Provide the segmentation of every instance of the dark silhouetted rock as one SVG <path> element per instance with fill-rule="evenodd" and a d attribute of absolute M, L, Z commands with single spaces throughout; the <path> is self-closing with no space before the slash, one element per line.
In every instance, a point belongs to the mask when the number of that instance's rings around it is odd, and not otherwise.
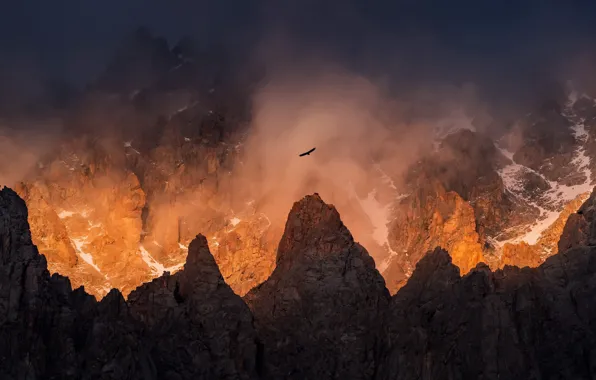
<path fill-rule="evenodd" d="M 72 290 L 68 279 L 58 275 L 49 276 L 45 259 L 32 244 L 24 201 L 12 190 L 5 188 L 0 192 L 0 379 L 11 379 L 245 379 L 256 378 L 257 341 L 249 309 L 224 281 L 214 260 L 209 251 L 204 237 L 200 236 L 191 243 L 186 268 L 172 277 L 167 274 L 134 291 L 128 304 L 119 291 L 114 289 L 99 304 L 82 289 Z"/>
<path fill-rule="evenodd" d="M 371 379 L 374 373 L 380 316 L 390 298 L 383 279 L 375 268 L 373 260 L 362 246 L 354 242 L 350 233 L 343 224 L 335 208 L 326 204 L 316 194 L 304 198 L 295 204 L 290 212 L 277 254 L 277 266 L 269 279 L 246 295 L 245 299 L 253 312 L 258 333 L 265 347 L 264 358 L 266 366 L 266 379 Z"/>
<path fill-rule="evenodd" d="M 184 270 L 171 276 L 165 275 L 141 286 L 130 294 L 128 301 L 135 316 L 147 326 L 146 336 L 160 379 L 247 379 L 256 378 L 257 341 L 250 311 L 246 305 L 225 282 L 203 236 L 199 235 L 191 242 L 186 264 Z"/>
<path fill-rule="evenodd" d="M 580 208 L 576 213 L 570 215 L 561 235 L 558 245 L 559 252 L 563 252 L 566 250 L 580 246 L 592 246 L 596 245 L 596 192 L 593 192 L 589 198 Z"/>
<path fill-rule="evenodd" d="M 587 247 L 580 247 L 552 257 L 536 269 L 509 267 L 493 272 L 482 263 L 462 279 L 446 251 L 436 250 L 421 260 L 409 281 L 393 298 L 384 323 L 385 344 L 376 379 L 590 379 L 596 375 L 596 342 L 594 332 L 596 313 L 593 297 L 596 285 L 596 251 Z"/>

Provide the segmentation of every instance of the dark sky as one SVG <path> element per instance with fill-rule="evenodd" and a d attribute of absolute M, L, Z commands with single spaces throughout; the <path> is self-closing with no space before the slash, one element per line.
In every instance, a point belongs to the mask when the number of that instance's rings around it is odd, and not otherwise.
<path fill-rule="evenodd" d="M 101 69 L 127 33 L 142 25 L 173 42 L 186 33 L 193 35 L 201 41 L 255 47 L 274 36 L 283 36 L 286 46 L 304 54 L 324 54 L 339 62 L 375 75 L 424 81 L 444 80 L 484 82 L 506 91 L 511 83 L 555 74 L 580 54 L 592 54 L 596 49 L 596 2 L 567 0 L 444 0 L 440 1 L 410 0 L 378 1 L 370 0 L 197 0 L 22 0 L 3 1 L 0 7 L 0 78 L 34 83 L 39 78 L 62 77 L 81 82 L 88 81 Z"/>

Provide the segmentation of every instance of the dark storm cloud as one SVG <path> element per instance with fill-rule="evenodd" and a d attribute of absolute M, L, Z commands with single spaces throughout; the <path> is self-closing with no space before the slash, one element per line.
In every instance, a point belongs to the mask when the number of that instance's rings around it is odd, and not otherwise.
<path fill-rule="evenodd" d="M 544 78 L 557 76 L 559 69 L 579 54 L 592 49 L 596 11 L 592 1 L 508 0 L 501 1 L 461 0 L 452 1 L 292 0 L 283 1 L 265 0 L 254 1 L 242 0 L 193 1 L 185 0 L 106 0 L 100 1 L 54 0 L 24 0 L 2 4 L 0 11 L 0 75 L 5 87 L 12 83 L 30 83 L 27 87 L 36 90 L 35 83 L 43 78 L 58 76 L 84 83 L 99 72 L 123 37 L 142 24 L 174 43 L 181 35 L 190 34 L 205 43 L 223 43 L 229 46 L 265 49 L 269 46 L 283 46 L 291 57 L 322 56 L 370 75 L 384 78 L 401 87 L 415 86 L 423 82 L 447 81 L 477 83 L 497 94 L 524 93 Z"/>

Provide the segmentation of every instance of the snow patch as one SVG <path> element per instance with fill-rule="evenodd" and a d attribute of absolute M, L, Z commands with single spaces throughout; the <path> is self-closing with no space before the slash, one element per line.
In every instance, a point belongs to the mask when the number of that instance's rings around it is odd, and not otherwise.
<path fill-rule="evenodd" d="M 153 274 L 157 276 L 161 276 L 165 271 L 172 273 L 179 271 L 184 265 L 184 263 L 182 263 L 169 267 L 164 266 L 152 257 L 150 253 L 146 250 L 142 244 L 141 244 L 139 248 L 141 256 L 143 260 L 148 266 L 152 270 Z"/>
<path fill-rule="evenodd" d="M 507 190 L 540 210 L 540 215 L 527 233 L 515 238 L 503 241 L 493 240 L 496 246 L 501 247 L 506 243 L 514 243 L 525 242 L 531 245 L 536 244 L 543 234 L 545 230 L 557 220 L 564 205 L 582 195 L 592 191 L 592 174 L 589 168 L 590 160 L 586 153 L 585 144 L 589 136 L 584 125 L 584 120 L 578 119 L 572 109 L 568 107 L 563 113 L 573 124 L 571 128 L 579 146 L 575 152 L 575 156 L 571 163 L 576 167 L 578 172 L 583 174 L 587 180 L 578 185 L 570 186 L 548 180 L 539 173 L 527 167 L 517 164 L 513 159 L 513 153 L 494 144 L 512 163 L 506 166 L 498 171 Z M 539 204 L 523 196 L 524 185 L 521 177 L 525 170 L 539 176 L 549 184 L 551 188 L 542 198 L 543 203 Z M 558 205 L 557 210 L 548 210 L 542 205 Z M 573 105 L 573 96 L 570 95 L 570 105 Z"/>
<path fill-rule="evenodd" d="M 391 201 L 385 205 L 382 205 L 376 198 L 376 188 L 369 192 L 366 198 L 362 199 L 359 198 L 351 182 L 349 185 L 349 196 L 356 199 L 364 212 L 365 212 L 373 226 L 373 231 L 372 238 L 381 246 L 388 246 L 388 229 L 387 225 L 390 221 L 391 207 Z"/>
<path fill-rule="evenodd" d="M 380 165 L 381 164 L 375 163 L 377 164 L 374 164 L 375 169 L 381 174 L 381 178 L 384 184 L 388 185 L 391 189 L 396 190 L 397 190 L 397 188 L 394 182 L 382 169 Z"/>
<path fill-rule="evenodd" d="M 391 263 L 396 256 L 397 258 L 397 253 L 393 251 L 392 251 L 389 256 L 382 261 L 378 266 L 378 270 L 381 274 L 386 271 Z"/>
<path fill-rule="evenodd" d="M 59 213 L 58 212 L 58 216 L 61 220 L 62 219 L 70 217 L 76 213 L 72 211 L 70 211 L 64 210 Z"/>
<path fill-rule="evenodd" d="M 230 219 L 230 224 L 231 222 L 232 226 L 234 226 L 238 225 L 241 221 L 239 218 L 235 217 L 232 217 L 234 218 Z"/>
<path fill-rule="evenodd" d="M 87 244 L 87 240 L 88 238 L 89 237 L 85 236 L 77 239 L 73 238 L 70 239 L 74 246 L 77 253 L 85 262 L 91 266 L 100 273 L 102 273 L 99 267 L 94 263 L 92 255 L 88 253 L 83 250 L 84 245 Z"/>

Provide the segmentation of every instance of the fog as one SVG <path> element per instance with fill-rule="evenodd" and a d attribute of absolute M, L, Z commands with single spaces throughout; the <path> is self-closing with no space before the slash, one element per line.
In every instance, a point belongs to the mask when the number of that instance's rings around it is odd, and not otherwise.
<path fill-rule="evenodd" d="M 236 163 L 232 183 L 225 189 L 233 199 L 251 199 L 272 219 L 282 224 L 293 202 L 310 193 L 319 192 L 325 201 L 335 204 L 358 239 L 368 240 L 383 227 L 391 210 L 386 206 L 406 191 L 401 179 L 409 167 L 432 149 L 433 139 L 455 128 L 467 128 L 498 137 L 516 128 L 514 121 L 550 96 L 548 85 L 572 79 L 587 91 L 594 89 L 593 19 L 593 5 L 530 1 L 523 4 L 510 1 L 495 3 L 460 1 L 446 5 L 428 1 L 366 2 L 361 1 L 295 2 L 260 1 L 249 3 L 230 0 L 220 3 L 204 1 L 171 5 L 158 1 L 102 2 L 88 7 L 71 1 L 61 1 L 49 6 L 33 0 L 12 6 L 0 18 L 0 59 L 0 111 L 29 112 L 22 105 L 41 103 L 54 95 L 48 83 L 54 79 L 78 85 L 81 90 L 98 78 L 118 46 L 137 26 L 144 25 L 173 44 L 186 34 L 193 36 L 201 46 L 215 46 L 233 54 L 233 70 L 263 69 L 264 73 L 246 101 L 250 104 L 252 117 L 242 159 Z M 42 157 L 66 135 L 61 127 L 46 128 L 47 122 L 29 119 L 25 124 L 3 123 L 2 127 L 0 184 L 11 184 L 24 179 Z M 138 129 L 137 134 L 156 125 L 150 114 L 130 115 L 135 112 L 130 104 L 104 104 L 90 100 L 69 123 L 67 137 L 78 131 L 121 140 L 123 133 Z M 168 209 L 169 201 L 159 206 L 167 217 L 187 213 L 181 196 L 174 211 Z M 314 147 L 315 151 L 307 157 L 297 155 Z M 121 150 L 120 140 L 110 150 Z M 188 202 L 201 200 L 188 194 Z M 520 136 L 509 134 L 510 139 L 519 140 Z M 33 19 L 27 9 L 35 9 Z M 226 74 L 242 77 L 240 72 Z"/>

